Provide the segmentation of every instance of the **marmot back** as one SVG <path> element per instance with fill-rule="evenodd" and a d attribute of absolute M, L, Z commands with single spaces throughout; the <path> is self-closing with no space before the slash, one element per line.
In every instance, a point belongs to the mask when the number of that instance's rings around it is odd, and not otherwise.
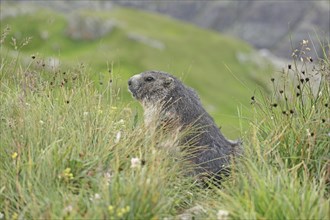
<path fill-rule="evenodd" d="M 181 130 L 192 127 L 197 131 L 187 135 L 180 141 L 182 145 L 187 145 L 194 149 L 192 161 L 197 165 L 195 171 L 196 175 L 202 177 L 206 175 L 219 177 L 222 174 L 227 173 L 232 156 L 241 151 L 239 142 L 227 140 L 221 133 L 211 116 L 205 111 L 197 94 L 193 89 L 186 86 L 179 80 L 175 77 L 167 73 L 158 71 L 146 71 L 130 78 L 128 82 L 129 90 L 132 94 L 134 98 L 138 100 L 142 105 L 144 109 L 145 123 L 149 123 L 155 120 L 172 123 Z"/>

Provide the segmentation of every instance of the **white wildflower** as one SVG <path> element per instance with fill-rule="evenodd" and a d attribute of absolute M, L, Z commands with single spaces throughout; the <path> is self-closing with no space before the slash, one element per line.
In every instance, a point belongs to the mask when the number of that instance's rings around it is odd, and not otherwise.
<path fill-rule="evenodd" d="M 217 220 L 227 220 L 229 215 L 229 212 L 225 210 L 219 210 L 217 213 Z"/>
<path fill-rule="evenodd" d="M 131 161 L 131 168 L 136 168 L 140 166 L 141 164 L 141 162 L 139 158 L 132 158 Z"/>
<path fill-rule="evenodd" d="M 0 219 L 3 219 L 4 217 L 4 215 L 1 211 L 0 213 Z"/>
<path fill-rule="evenodd" d="M 100 194 L 96 193 L 95 192 L 94 198 L 97 199 L 101 199 L 101 198 Z"/>
<path fill-rule="evenodd" d="M 309 41 L 307 40 L 303 40 L 302 43 L 304 46 L 307 46 Z"/>
<path fill-rule="evenodd" d="M 95 201 L 101 199 L 101 195 L 97 193 L 95 193 L 94 196 L 90 197 L 90 201 Z"/>
<path fill-rule="evenodd" d="M 39 122 L 40 124 L 44 124 L 44 121 L 40 120 Z"/>
<path fill-rule="evenodd" d="M 106 181 L 106 185 L 109 185 L 111 180 L 112 176 L 110 171 L 109 171 L 105 173 L 104 172 L 104 177 Z"/>
<path fill-rule="evenodd" d="M 116 144 L 119 143 L 121 136 L 121 131 L 119 131 L 116 135 L 115 141 L 114 141 Z"/>
<path fill-rule="evenodd" d="M 86 116 L 84 117 L 88 116 L 89 112 L 83 112 L 83 116 Z"/>
<path fill-rule="evenodd" d="M 63 211 L 65 212 L 63 213 L 71 213 L 73 210 L 73 206 L 71 205 L 67 205 L 69 206 L 65 207 Z"/>
<path fill-rule="evenodd" d="M 115 123 L 115 124 L 120 126 L 125 127 L 125 120 L 124 119 L 120 119 L 120 120 Z"/>

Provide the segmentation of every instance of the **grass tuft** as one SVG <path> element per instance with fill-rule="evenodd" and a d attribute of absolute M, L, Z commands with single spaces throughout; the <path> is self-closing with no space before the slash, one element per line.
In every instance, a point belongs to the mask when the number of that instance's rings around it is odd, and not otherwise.
<path fill-rule="evenodd" d="M 330 219 L 329 197 L 330 169 L 329 99 L 330 85 L 329 81 L 330 71 L 329 58 L 321 59 L 315 61 L 307 56 L 307 41 L 303 41 L 300 53 L 296 50 L 293 56 L 293 63 L 277 75 L 273 76 L 269 81 L 273 89 L 270 95 L 266 95 L 262 92 L 251 97 L 252 108 L 255 113 L 254 120 L 251 124 L 249 133 L 244 144 L 245 154 L 232 172 L 232 176 L 223 185 L 221 189 L 215 189 L 215 195 L 206 194 L 203 200 L 208 202 L 203 206 L 209 207 L 207 217 L 212 218 L 225 219 L 229 217 L 235 219 Z M 224 217 L 223 213 L 228 213 Z"/>

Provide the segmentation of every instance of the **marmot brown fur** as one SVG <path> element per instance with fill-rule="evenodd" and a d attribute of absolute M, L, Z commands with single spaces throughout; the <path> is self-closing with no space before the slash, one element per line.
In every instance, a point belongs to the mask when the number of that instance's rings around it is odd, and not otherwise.
<path fill-rule="evenodd" d="M 222 174 L 227 174 L 230 164 L 232 156 L 240 152 L 240 142 L 227 140 L 222 134 L 212 118 L 203 107 L 197 94 L 193 89 L 186 86 L 179 80 L 175 77 L 167 73 L 159 71 L 146 71 L 130 78 L 128 82 L 129 90 L 132 94 L 134 98 L 141 102 L 144 109 L 145 123 L 150 123 L 155 120 L 171 124 L 171 129 L 179 128 L 180 132 L 185 129 L 196 128 L 195 132 L 189 133 L 180 141 L 180 144 L 189 146 L 188 150 L 191 148 L 193 152 L 192 162 L 196 164 L 195 172 L 199 177 L 210 176 L 217 177 L 218 180 Z"/>

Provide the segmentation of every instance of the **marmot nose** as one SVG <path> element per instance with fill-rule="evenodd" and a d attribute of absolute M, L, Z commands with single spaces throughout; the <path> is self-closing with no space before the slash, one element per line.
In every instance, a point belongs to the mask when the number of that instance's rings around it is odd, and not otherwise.
<path fill-rule="evenodd" d="M 128 85 L 131 86 L 132 82 L 132 79 L 129 79 L 128 81 Z"/>

